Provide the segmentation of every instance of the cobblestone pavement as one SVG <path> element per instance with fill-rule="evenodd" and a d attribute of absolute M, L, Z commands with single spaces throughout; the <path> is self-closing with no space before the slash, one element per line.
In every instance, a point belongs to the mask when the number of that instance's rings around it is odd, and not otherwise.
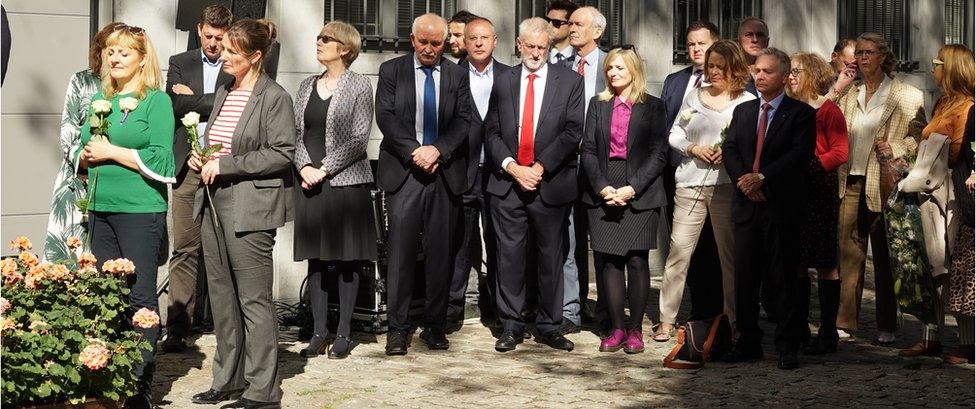
<path fill-rule="evenodd" d="M 599 339 L 588 331 L 568 337 L 576 343 L 576 349 L 570 353 L 553 350 L 529 340 L 512 353 L 495 353 L 493 336 L 472 317 L 461 330 L 450 336 L 451 348 L 447 351 L 429 351 L 416 336 L 408 356 L 389 358 L 384 355 L 385 335 L 353 334 L 359 344 L 346 360 L 328 360 L 324 355 L 307 361 L 298 355 L 304 343 L 281 341 L 279 352 L 284 393 L 284 408 L 446 407 L 591 407 L 609 405 L 616 407 L 938 407 L 974 407 L 974 365 L 951 366 L 936 358 L 898 358 L 896 349 L 910 346 L 921 334 L 921 323 L 906 315 L 897 342 L 893 348 L 871 346 L 874 335 L 873 291 L 865 290 L 864 325 L 854 340 L 842 342 L 837 353 L 821 357 L 801 357 L 801 368 L 793 371 L 778 371 L 769 334 L 765 343 L 766 360 L 755 364 L 709 363 L 704 369 L 689 371 L 662 368 L 661 361 L 674 342 L 658 343 L 649 340 L 645 354 L 598 353 Z M 212 359 L 217 341 L 211 334 L 195 340 L 196 348 L 184 354 L 160 354 L 153 394 L 161 405 L 178 408 L 207 407 L 190 403 L 191 395 L 209 389 Z M 817 322 L 817 297 L 813 295 L 811 322 Z M 946 342 L 954 347 L 956 336 L 953 327 Z M 649 305 L 657 306 L 657 290 L 652 290 Z M 682 315 L 688 310 L 687 295 Z M 645 320 L 645 334 L 651 324 Z M 766 323 L 767 334 L 773 329 Z"/>

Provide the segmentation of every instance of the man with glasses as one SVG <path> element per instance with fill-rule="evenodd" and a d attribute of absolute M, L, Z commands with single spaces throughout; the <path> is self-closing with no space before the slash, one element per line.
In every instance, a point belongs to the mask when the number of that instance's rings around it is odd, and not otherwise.
<path fill-rule="evenodd" d="M 761 19 L 757 17 L 748 17 L 740 23 L 738 34 L 738 42 L 744 53 L 750 68 L 750 72 L 754 74 L 754 69 L 756 58 L 762 50 L 769 46 L 769 32 L 766 23 Z M 746 90 L 758 97 L 758 94 L 752 74 L 749 81 L 746 86 Z"/>
<path fill-rule="evenodd" d="M 542 18 L 531 18 L 521 22 L 516 44 L 522 55 L 522 65 L 496 77 L 485 122 L 486 153 L 492 172 L 486 189 L 491 196 L 489 206 L 496 232 L 498 257 L 498 310 L 504 331 L 495 344 L 496 351 L 511 351 L 524 340 L 525 322 L 522 315 L 526 302 L 526 269 L 528 260 L 536 260 L 538 275 L 539 307 L 535 319 L 539 342 L 556 349 L 571 350 L 575 347 L 561 331 L 564 283 L 562 268 L 569 250 L 566 232 L 569 213 L 578 195 L 576 167 L 578 162 L 577 150 L 582 137 L 583 121 L 582 78 L 563 66 L 547 63 L 553 27 Z M 534 236 L 535 246 L 527 246 L 529 236 Z"/>
<path fill-rule="evenodd" d="M 547 10 L 546 19 L 554 28 L 554 32 L 552 49 L 549 52 L 549 62 L 554 64 L 558 63 L 562 63 L 568 68 L 572 68 L 572 65 L 575 60 L 575 53 L 569 39 L 569 18 L 576 9 L 580 6 L 570 1 L 557 0 L 550 3 Z"/>

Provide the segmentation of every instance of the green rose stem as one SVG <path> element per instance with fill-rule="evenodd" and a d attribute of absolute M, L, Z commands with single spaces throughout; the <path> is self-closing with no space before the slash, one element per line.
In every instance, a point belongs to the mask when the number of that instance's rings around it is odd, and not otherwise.
<path fill-rule="evenodd" d="M 209 161 L 214 153 L 222 149 L 222 143 L 214 144 L 204 149 L 200 144 L 197 129 L 198 117 L 191 119 L 191 114 L 195 114 L 195 112 L 190 112 L 183 119 L 184 126 L 187 131 L 187 141 L 193 151 L 201 158 L 201 162 L 205 164 Z M 209 207 L 211 211 L 212 221 L 217 228 L 220 229 L 219 219 L 212 199 L 212 195 L 208 184 L 204 184 L 205 190 L 207 195 Z"/>
<path fill-rule="evenodd" d="M 696 194 L 693 200 L 693 206 L 689 211 L 688 215 L 691 215 L 697 204 L 698 199 L 700 198 L 703 193 L 704 186 L 706 182 L 708 176 L 715 167 L 714 165 L 710 165 L 709 169 L 706 172 L 696 189 Z M 720 149 L 724 141 L 726 135 L 729 129 L 728 126 L 721 131 L 721 136 L 719 141 L 712 145 L 712 150 Z"/>
<path fill-rule="evenodd" d="M 92 139 L 97 140 L 101 137 L 108 141 L 108 136 L 107 131 L 111 123 L 106 118 L 109 112 L 94 109 L 89 119 L 89 125 L 93 134 Z M 98 172 L 98 166 L 90 167 L 91 182 L 88 187 L 85 198 L 76 200 L 75 204 L 82 213 L 87 213 L 92 209 L 94 201 L 94 193 L 96 189 Z M 92 232 L 89 231 L 86 239 L 85 248 L 91 250 L 91 244 Z"/>

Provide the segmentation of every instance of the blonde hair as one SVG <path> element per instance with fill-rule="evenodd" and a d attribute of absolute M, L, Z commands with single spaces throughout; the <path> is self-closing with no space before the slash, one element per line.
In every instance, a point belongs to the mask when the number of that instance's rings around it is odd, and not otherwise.
<path fill-rule="evenodd" d="M 791 87 L 787 87 L 786 91 L 789 96 L 804 101 L 811 100 L 819 96 L 827 93 L 829 89 L 833 84 L 835 79 L 833 69 L 823 58 L 815 53 L 794 53 L 790 58 L 792 62 L 796 62 L 803 67 L 800 75 L 797 76 L 798 90 L 794 92 Z"/>
<path fill-rule="evenodd" d="M 361 49 L 361 36 L 357 29 L 344 21 L 336 20 L 328 23 L 321 29 L 320 35 L 325 35 L 333 38 L 340 42 L 338 49 L 348 51 L 341 58 L 344 64 L 347 68 L 357 59 Z"/>
<path fill-rule="evenodd" d="M 612 87 L 610 78 L 608 73 L 611 63 L 619 56 L 632 77 L 631 88 L 629 94 L 625 96 L 627 100 L 636 103 L 640 103 L 644 102 L 646 95 L 646 76 L 643 62 L 635 49 L 614 48 L 610 51 L 606 57 L 602 68 L 606 86 L 604 90 L 598 94 L 599 101 L 610 101 L 616 94 Z"/>
<path fill-rule="evenodd" d="M 133 49 L 143 57 L 144 61 L 134 79 L 137 83 L 134 93 L 138 100 L 144 99 L 150 89 L 160 89 L 163 80 L 155 48 L 144 29 L 127 25 L 123 25 L 110 34 L 105 42 L 105 48 L 116 46 Z M 118 86 L 107 70 L 102 70 L 101 79 L 103 90 L 103 95 L 107 98 L 111 98 L 119 92 Z"/>
<path fill-rule="evenodd" d="M 942 46 L 938 53 L 938 58 L 944 62 L 942 66 L 942 80 L 937 84 L 942 91 L 941 103 L 952 104 L 974 99 L 974 53 L 964 45 L 956 44 Z"/>
<path fill-rule="evenodd" d="M 730 96 L 737 99 L 745 89 L 750 77 L 749 68 L 745 55 L 738 43 L 730 40 L 719 40 L 712 44 L 705 53 L 705 73 L 702 74 L 707 76 L 709 57 L 714 53 L 723 57 L 726 61 L 726 66 L 722 73 L 725 80 L 728 84 L 727 88 Z"/>

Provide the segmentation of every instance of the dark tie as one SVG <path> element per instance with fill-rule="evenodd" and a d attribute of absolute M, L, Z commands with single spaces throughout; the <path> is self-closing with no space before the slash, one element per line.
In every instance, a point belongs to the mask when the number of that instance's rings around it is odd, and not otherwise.
<path fill-rule="evenodd" d="M 760 158 L 763 147 L 768 121 L 768 112 L 771 107 L 770 103 L 764 103 L 762 107 L 762 112 L 759 120 L 755 156 L 752 168 L 754 173 L 759 173 Z"/>
<path fill-rule="evenodd" d="M 423 113 L 423 119 L 424 123 L 423 130 L 423 145 L 431 145 L 438 137 L 436 98 L 436 91 L 433 76 L 433 67 L 420 67 L 426 76 L 424 86 Z"/>
<path fill-rule="evenodd" d="M 562 54 L 557 52 L 556 56 L 557 62 L 558 63 L 564 62 L 563 61 L 567 58 Z"/>
<path fill-rule="evenodd" d="M 694 73 L 695 78 L 696 76 L 694 88 L 700 88 L 702 83 L 703 71 L 701 70 L 696 70 Z"/>
<path fill-rule="evenodd" d="M 530 166 L 534 161 L 534 85 L 533 87 L 534 79 L 538 76 L 535 74 L 528 74 L 528 85 L 525 94 L 521 125 L 520 138 L 518 152 L 518 163 L 523 166 Z"/>

